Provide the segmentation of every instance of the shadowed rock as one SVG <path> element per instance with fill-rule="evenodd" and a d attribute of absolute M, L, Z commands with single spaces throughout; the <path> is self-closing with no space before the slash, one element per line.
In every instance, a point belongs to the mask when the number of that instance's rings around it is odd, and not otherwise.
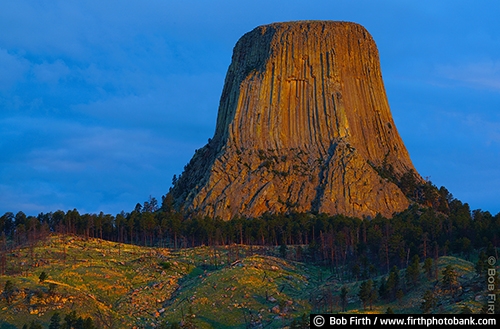
<path fill-rule="evenodd" d="M 361 26 L 355 23 L 324 21 L 298 21 L 261 26 L 246 34 L 237 42 L 227 74 L 220 102 L 215 134 L 207 145 L 198 150 L 171 191 L 175 205 L 189 212 L 229 219 L 238 215 L 253 217 L 268 212 L 310 211 L 355 216 L 373 216 L 378 213 L 389 216 L 408 207 L 410 202 L 395 183 L 404 173 L 415 169 L 393 121 L 383 85 L 377 48 L 370 34 Z M 392 176 L 381 175 L 382 170 Z"/>

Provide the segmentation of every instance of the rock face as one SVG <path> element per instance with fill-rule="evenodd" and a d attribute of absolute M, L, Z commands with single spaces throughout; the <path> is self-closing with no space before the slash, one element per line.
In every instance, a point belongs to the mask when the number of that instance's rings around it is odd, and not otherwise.
<path fill-rule="evenodd" d="M 176 205 L 188 212 L 229 219 L 235 216 L 255 217 L 267 212 L 314 212 L 355 216 L 373 216 L 379 213 L 387 217 L 408 207 L 408 199 L 396 184 L 397 179 L 414 167 L 393 121 L 383 85 L 377 48 L 370 34 L 361 26 L 355 23 L 324 21 L 298 21 L 260 26 L 243 36 L 236 44 L 226 78 L 220 102 L 215 134 L 206 146 L 198 150 L 170 192 Z M 396 180 L 382 177 L 381 170 L 389 171 Z"/>

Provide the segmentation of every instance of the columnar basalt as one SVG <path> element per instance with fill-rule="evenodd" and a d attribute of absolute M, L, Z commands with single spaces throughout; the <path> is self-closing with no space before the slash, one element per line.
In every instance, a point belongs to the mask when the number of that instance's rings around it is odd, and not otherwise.
<path fill-rule="evenodd" d="M 326 21 L 298 21 L 260 26 L 243 36 L 236 44 L 226 78 L 220 102 L 215 134 L 207 145 L 198 150 L 171 191 L 175 204 L 187 212 L 229 219 L 235 216 L 258 216 L 266 212 L 312 211 L 355 216 L 373 216 L 378 213 L 389 216 L 408 207 L 410 202 L 394 181 L 380 174 L 380 168 L 389 169 L 395 179 L 414 168 L 392 118 L 382 79 L 377 48 L 370 34 L 361 26 L 354 23 Z"/>

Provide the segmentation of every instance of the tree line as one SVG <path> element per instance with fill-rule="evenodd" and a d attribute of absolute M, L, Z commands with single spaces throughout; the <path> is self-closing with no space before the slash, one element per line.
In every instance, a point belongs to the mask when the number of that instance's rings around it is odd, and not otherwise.
<path fill-rule="evenodd" d="M 356 278 L 368 278 L 373 271 L 388 273 L 393 266 L 403 269 L 416 254 L 422 259 L 433 258 L 449 254 L 459 254 L 466 258 L 475 250 L 484 249 L 490 244 L 498 248 L 500 235 L 500 213 L 494 216 L 487 211 L 477 210 L 471 211 L 468 204 L 455 199 L 445 188 L 434 188 L 435 201 L 427 199 L 427 204 L 415 203 L 406 210 L 389 218 L 378 215 L 373 218 L 355 218 L 346 216 L 308 213 L 265 214 L 257 218 L 237 217 L 227 221 L 217 218 L 194 216 L 189 217 L 174 209 L 170 194 L 163 197 L 160 205 L 156 199 L 151 197 L 142 204 L 138 203 L 131 212 L 114 215 L 101 213 L 97 214 L 81 214 L 75 209 L 64 212 L 60 210 L 29 217 L 21 211 L 17 213 L 8 212 L 0 217 L 0 244 L 2 252 L 0 256 L 0 273 L 5 272 L 5 252 L 17 246 L 33 243 L 51 233 L 72 234 L 90 238 L 99 238 L 117 242 L 160 247 L 183 248 L 205 245 L 214 246 L 237 244 L 268 246 L 285 246 L 282 251 L 286 254 L 286 246 L 293 246 L 293 256 L 296 260 L 318 262 L 336 268 L 348 268 Z"/>

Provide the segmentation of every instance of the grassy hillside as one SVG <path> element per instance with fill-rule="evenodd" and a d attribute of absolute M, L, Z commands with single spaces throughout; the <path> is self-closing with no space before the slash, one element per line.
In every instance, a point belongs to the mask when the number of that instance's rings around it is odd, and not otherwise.
<path fill-rule="evenodd" d="M 0 302 L 0 328 L 20 327 L 34 320 L 39 321 L 47 328 L 52 315 L 57 311 L 63 316 L 74 310 L 81 317 L 92 317 L 97 325 L 104 328 L 154 328 L 167 323 L 180 323 L 186 326 L 205 328 L 244 328 L 250 325 L 278 328 L 288 326 L 292 320 L 314 311 L 338 312 L 340 308 L 339 290 L 344 284 L 348 290 L 348 312 L 372 312 L 383 313 L 390 306 L 396 313 L 420 313 L 423 292 L 431 288 L 439 300 L 434 312 L 459 313 L 465 306 L 478 313 L 484 302 L 486 283 L 476 275 L 472 263 L 453 257 L 440 257 L 439 262 L 439 274 L 449 263 L 456 269 L 461 287 L 454 297 L 434 282 L 425 279 L 423 273 L 421 286 L 395 301 L 387 304 L 375 303 L 372 310 L 363 310 L 358 296 L 360 282 L 340 282 L 332 277 L 329 271 L 320 267 L 284 259 L 278 257 L 278 250 L 273 248 L 259 249 L 247 246 L 221 246 L 216 248 L 202 247 L 177 251 L 158 248 L 148 248 L 93 239 L 57 235 L 37 244 L 13 251 L 7 256 L 7 275 L 0 277 L 0 291 L 10 279 L 14 288 L 11 300 L 7 303 L 3 290 Z M 43 271 L 49 277 L 41 283 L 39 277 Z"/>

